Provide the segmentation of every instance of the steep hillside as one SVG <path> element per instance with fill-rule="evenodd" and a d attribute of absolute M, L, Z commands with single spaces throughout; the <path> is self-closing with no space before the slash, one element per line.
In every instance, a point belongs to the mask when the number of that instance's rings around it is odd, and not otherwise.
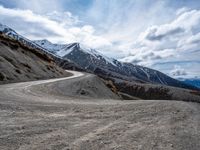
<path fill-rule="evenodd" d="M 65 71 L 57 66 L 52 58 L 42 51 L 28 46 L 28 45 L 22 43 L 4 34 L 0 34 L 0 84 L 4 83 L 13 82 L 25 81 L 41 79 L 45 79 L 58 77 L 62 77 L 70 75 L 70 74 Z"/>
<path fill-rule="evenodd" d="M 74 43 L 70 44 L 60 45 L 61 49 L 59 50 L 57 44 L 53 44 L 48 41 L 36 41 L 34 42 L 50 52 L 54 51 L 54 55 L 55 54 L 63 58 L 71 61 L 77 64 L 86 71 L 94 73 L 102 77 L 102 78 L 117 79 L 121 79 L 121 80 L 134 82 L 145 83 L 159 84 L 183 88 L 194 89 L 198 89 L 198 88 L 172 78 L 158 71 L 148 68 L 136 65 L 134 65 L 130 63 L 123 63 L 111 58 L 109 58 L 101 54 L 95 50 L 93 49 L 87 48 L 82 45 L 78 43 Z"/>
<path fill-rule="evenodd" d="M 199 102 L 200 100 L 200 91 L 184 89 L 170 86 L 155 84 L 145 84 L 139 83 L 127 82 L 122 80 L 118 80 L 118 82 L 116 82 L 109 80 L 109 83 L 108 80 L 104 82 L 108 85 L 106 86 L 110 87 L 112 89 L 116 89 L 112 92 L 117 91 L 119 95 L 121 95 L 122 98 L 127 99 L 136 99 L 161 100 L 175 100 L 188 101 Z"/>

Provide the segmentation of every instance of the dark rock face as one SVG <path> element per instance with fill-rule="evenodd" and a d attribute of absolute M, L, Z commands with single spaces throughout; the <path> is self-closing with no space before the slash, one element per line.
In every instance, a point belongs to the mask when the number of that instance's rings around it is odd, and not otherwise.
<path fill-rule="evenodd" d="M 148 83 L 159 84 L 177 87 L 184 88 L 193 89 L 197 89 L 196 87 L 189 85 L 177 80 L 170 77 L 158 71 L 144 67 L 136 65 L 134 65 L 130 63 L 122 63 L 116 60 L 112 59 L 106 58 L 100 54 L 99 54 L 95 51 L 91 50 L 91 53 L 88 52 L 81 48 L 81 47 L 78 43 L 74 43 L 73 50 L 69 53 L 67 55 L 63 56 L 63 59 L 67 59 L 75 63 L 83 69 L 96 74 L 102 77 L 103 78 L 107 78 L 111 79 L 112 78 L 119 79 L 127 81 L 131 81 L 143 83 Z"/>
<path fill-rule="evenodd" d="M 71 61 L 67 59 L 63 59 L 58 57 L 54 57 L 54 59 L 57 65 L 61 67 L 62 68 L 70 70 L 80 71 L 84 71 L 84 69 L 83 69 L 78 65 L 73 62 L 71 62 Z"/>

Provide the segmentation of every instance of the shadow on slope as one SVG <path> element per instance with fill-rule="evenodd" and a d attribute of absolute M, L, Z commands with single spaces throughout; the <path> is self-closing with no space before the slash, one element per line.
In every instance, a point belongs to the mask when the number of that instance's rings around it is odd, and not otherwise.
<path fill-rule="evenodd" d="M 26 45 L 15 40 L 0 34 L 0 84 L 14 82 L 28 81 L 32 80 L 45 79 L 68 76 L 71 75 L 59 67 L 55 64 L 53 59 L 45 53 L 39 50 L 31 48 Z"/>
<path fill-rule="evenodd" d="M 111 79 L 113 80 L 108 79 L 106 80 L 105 81 L 106 85 L 112 90 L 114 91 L 112 92 L 118 93 L 125 99 L 139 99 L 158 100 L 178 100 L 185 101 L 200 102 L 200 92 L 195 90 L 191 90 L 162 85 L 138 83 L 136 82 L 132 82 L 116 79 Z"/>

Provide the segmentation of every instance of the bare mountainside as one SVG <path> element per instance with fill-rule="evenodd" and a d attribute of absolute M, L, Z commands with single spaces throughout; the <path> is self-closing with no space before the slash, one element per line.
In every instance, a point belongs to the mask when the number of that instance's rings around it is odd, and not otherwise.
<path fill-rule="evenodd" d="M 28 81 L 32 80 L 45 79 L 58 77 L 62 77 L 70 75 L 70 74 L 60 68 L 54 63 L 52 58 L 43 52 L 36 49 L 31 48 L 26 45 L 24 45 L 18 41 L 15 40 L 5 36 L 4 37 L 1 33 L 0 38 L 0 84 L 4 83 L 13 82 Z"/>
<path fill-rule="evenodd" d="M 198 90 L 198 88 L 172 78 L 163 73 L 162 72 L 145 67 L 140 66 L 129 63 L 124 63 L 112 58 L 105 56 L 97 51 L 97 50 L 86 47 L 83 45 L 79 43 L 63 44 L 65 45 L 53 44 L 46 40 L 43 40 L 39 41 L 34 41 L 35 44 L 39 45 L 44 48 L 41 50 L 45 50 L 50 53 L 51 53 L 60 57 L 64 60 L 66 59 L 77 64 L 86 71 L 89 72 L 93 73 L 104 78 L 108 78 L 114 82 L 118 82 L 118 80 L 123 80 L 129 82 L 145 83 L 158 84 L 176 87 L 190 89 L 194 90 Z"/>

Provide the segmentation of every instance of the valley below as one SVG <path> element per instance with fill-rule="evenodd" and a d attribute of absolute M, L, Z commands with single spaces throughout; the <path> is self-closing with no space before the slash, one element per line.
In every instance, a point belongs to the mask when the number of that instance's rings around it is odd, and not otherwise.
<path fill-rule="evenodd" d="M 123 100 L 117 95 L 113 93 L 92 74 L 70 71 L 73 76 L 62 78 L 24 82 L 19 83 L 5 84 L 0 86 L 0 149 L 5 150 L 48 149 L 79 150 L 97 150 L 101 149 L 109 150 L 113 149 L 128 150 L 132 149 L 139 150 L 162 150 L 186 150 L 190 149 L 194 150 L 198 150 L 200 146 L 200 107 L 199 103 L 170 100 Z"/>

